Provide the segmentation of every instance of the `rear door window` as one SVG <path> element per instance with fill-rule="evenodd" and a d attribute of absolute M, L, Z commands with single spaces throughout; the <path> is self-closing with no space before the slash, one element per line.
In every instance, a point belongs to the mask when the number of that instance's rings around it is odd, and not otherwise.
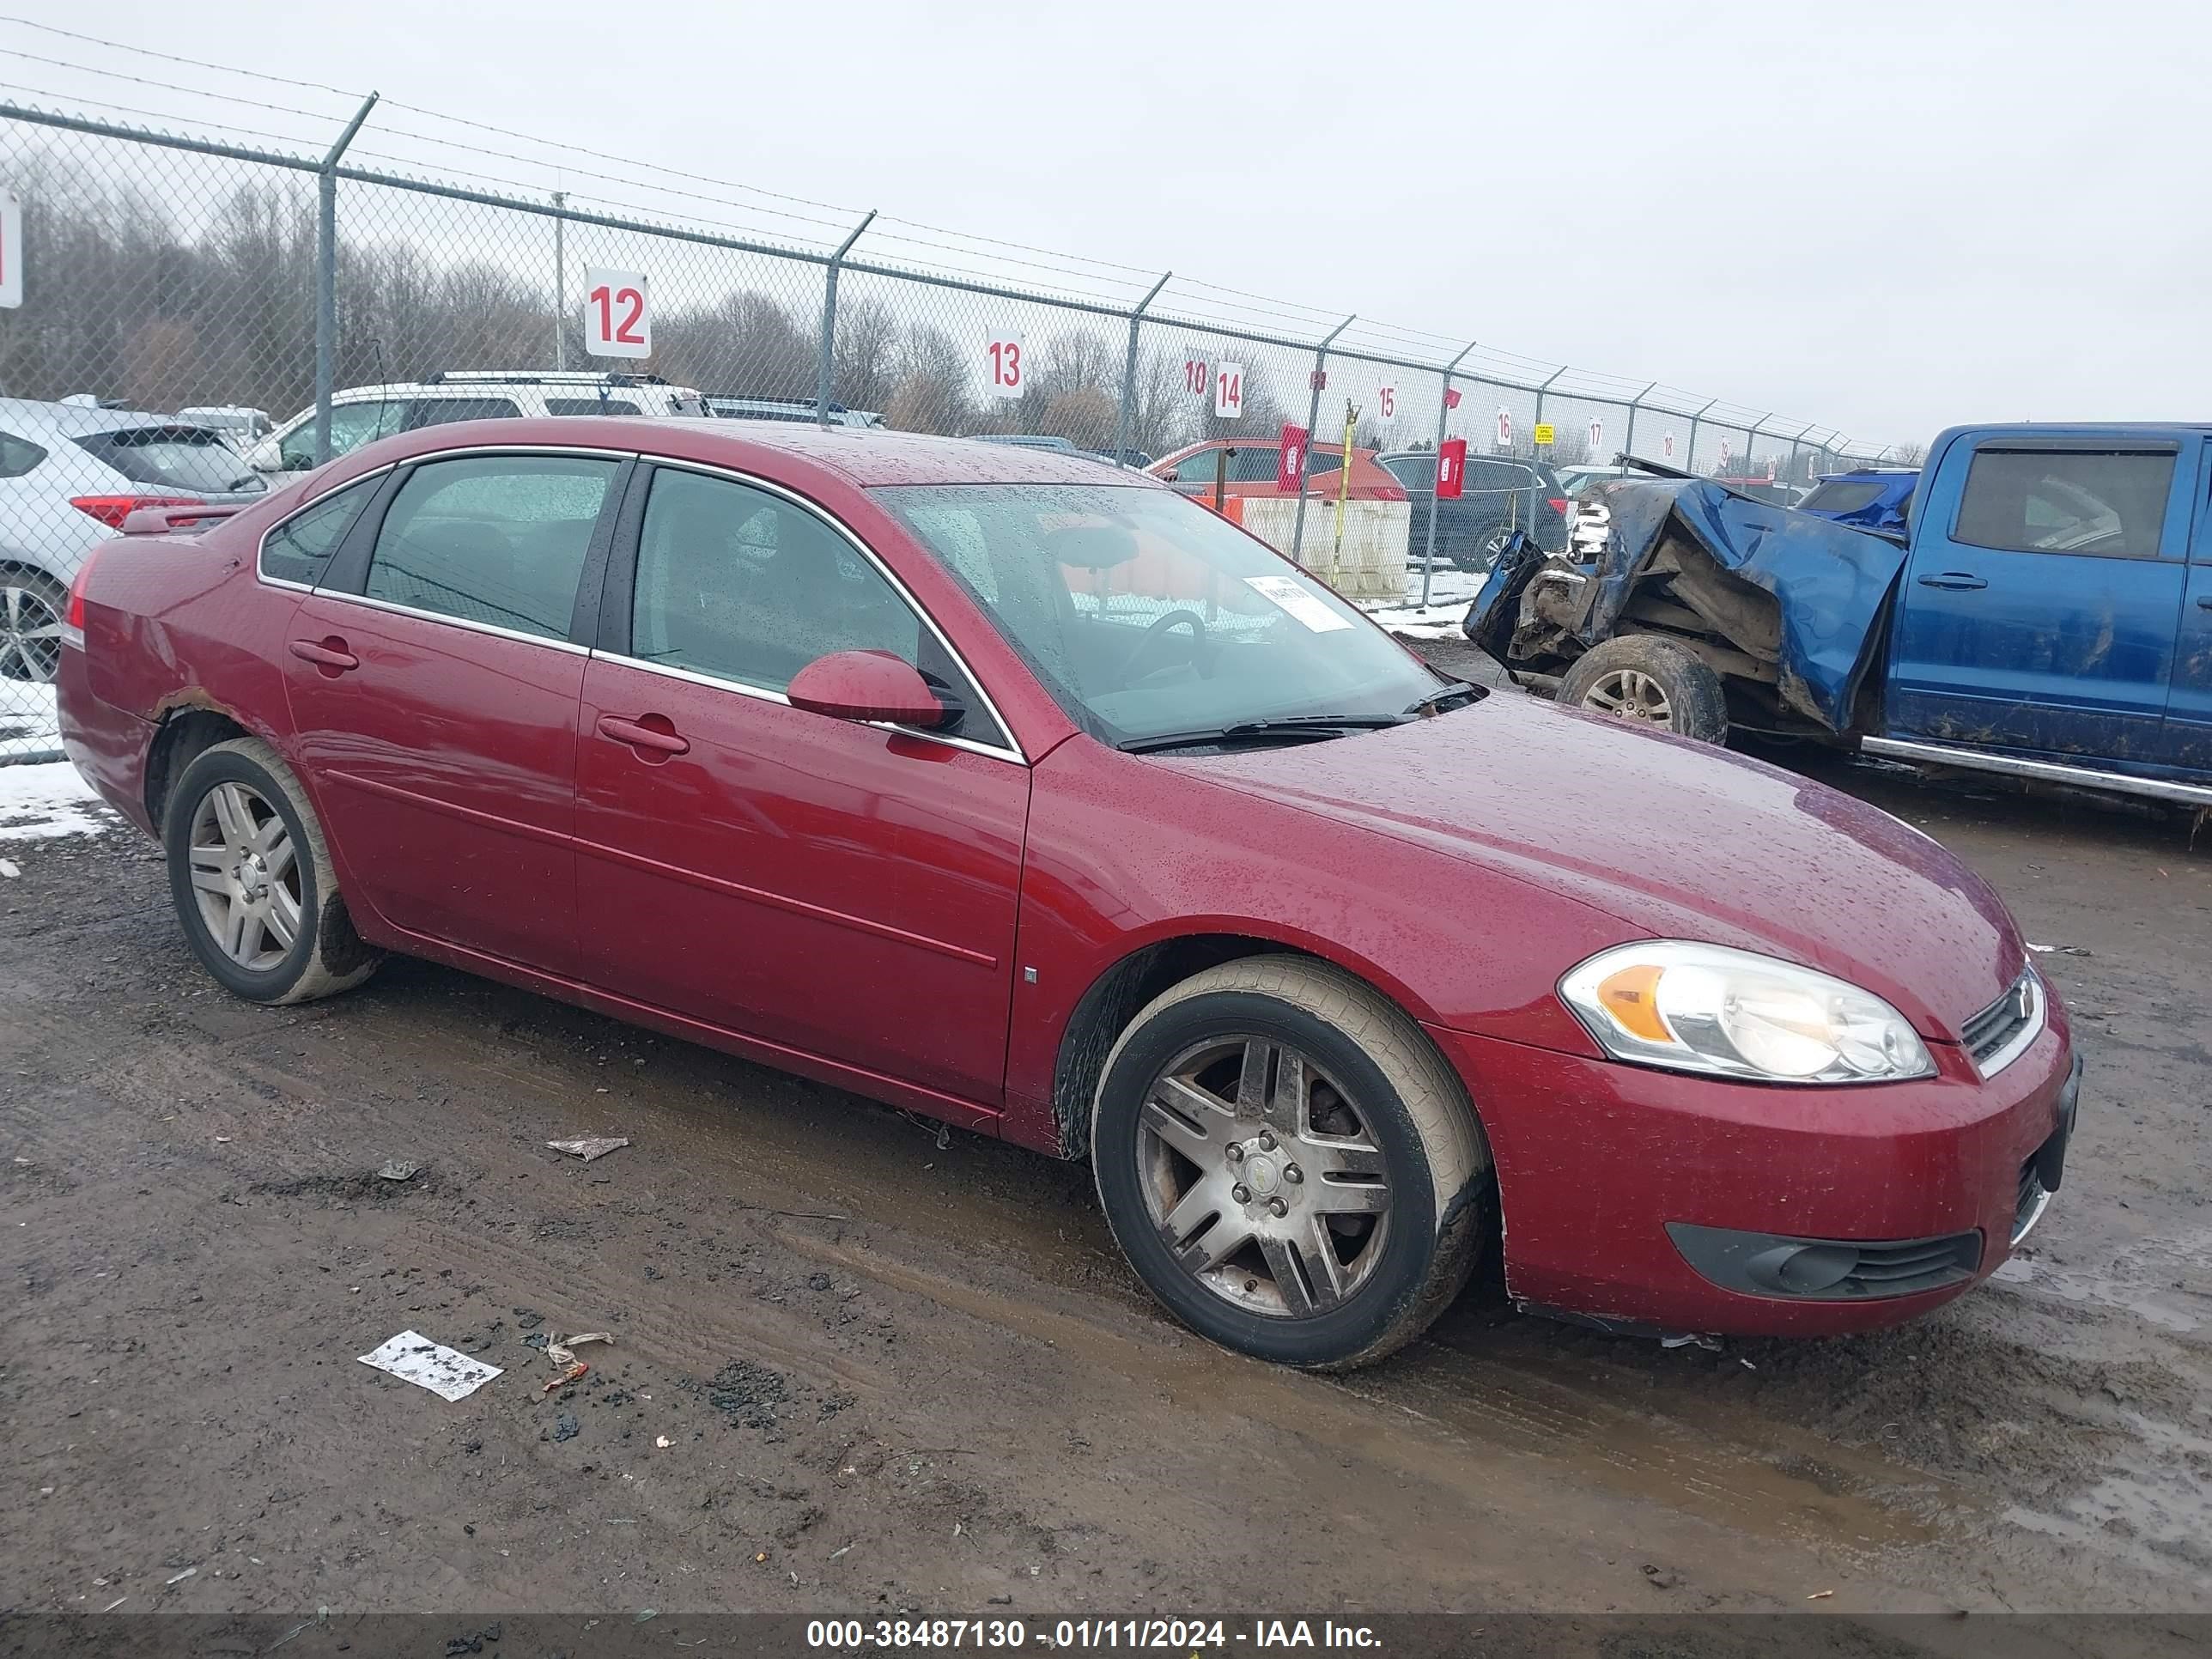
<path fill-rule="evenodd" d="M 1395 457 L 1382 461 L 1382 465 L 1401 486 L 1409 490 L 1426 492 L 1434 487 L 1435 473 L 1435 460 L 1432 455 Z"/>
<path fill-rule="evenodd" d="M 507 455 L 430 462 L 413 468 L 386 512 L 368 570 L 365 594 L 407 607 L 549 639 L 567 639 L 586 551 L 617 464 L 608 459 Z"/>
<path fill-rule="evenodd" d="M 399 431 L 405 404 L 373 399 L 334 405 L 331 414 L 331 456 L 343 456 L 368 443 Z M 315 466 L 315 422 L 312 414 L 291 430 L 282 443 L 282 464 L 284 471 L 305 471 Z"/>
<path fill-rule="evenodd" d="M 1837 481 L 1819 485 L 1799 505 L 1805 510 L 1839 513 L 1856 512 L 1872 505 L 1881 495 L 1884 487 L 1878 483 Z"/>
<path fill-rule="evenodd" d="M 260 568 L 264 577 L 310 586 L 319 583 L 333 554 L 381 481 L 381 477 L 362 480 L 325 496 L 267 533 L 261 546 Z"/>
<path fill-rule="evenodd" d="M 77 437 L 77 445 L 133 483 L 198 494 L 257 493 L 267 488 L 264 482 L 247 466 L 240 453 L 224 436 L 210 428 L 190 427 L 141 427 Z"/>
<path fill-rule="evenodd" d="M 2175 453 L 2006 448 L 1984 446 L 1974 454 L 1962 495 L 1953 538 L 1960 544 L 2000 550 L 2052 552 L 2142 559 L 2157 557 L 2176 459 Z"/>
<path fill-rule="evenodd" d="M 546 413 L 555 416 L 635 415 L 641 411 L 635 403 L 616 398 L 550 398 L 545 400 Z"/>

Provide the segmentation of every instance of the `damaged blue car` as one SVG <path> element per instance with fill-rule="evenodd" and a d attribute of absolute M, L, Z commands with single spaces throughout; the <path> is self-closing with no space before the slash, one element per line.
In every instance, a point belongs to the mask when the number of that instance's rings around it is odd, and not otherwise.
<path fill-rule="evenodd" d="M 1525 544 L 1502 556 L 1469 610 L 1465 632 L 1525 685 L 1553 690 L 1559 701 L 1717 743 L 1740 731 L 1812 739 L 1911 763 L 1989 771 L 2212 807 L 2212 425 L 1981 425 L 1947 429 L 1930 448 L 1902 540 L 1751 500 L 1713 482 L 1671 477 L 1603 485 L 1611 532 L 1597 553 L 1548 556 Z"/>

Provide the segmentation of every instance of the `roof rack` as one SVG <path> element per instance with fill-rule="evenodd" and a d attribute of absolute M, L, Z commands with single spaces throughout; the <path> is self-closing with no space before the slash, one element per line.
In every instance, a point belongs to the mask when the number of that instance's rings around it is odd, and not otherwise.
<path fill-rule="evenodd" d="M 817 406 L 813 399 L 759 396 L 748 393 L 715 392 L 703 394 L 707 403 L 735 403 L 813 410 Z M 823 406 L 828 412 L 840 414 L 853 412 L 845 405 L 832 400 Z"/>
<path fill-rule="evenodd" d="M 660 374 L 591 371 L 443 370 L 428 374 L 422 384 L 447 385 L 477 383 L 568 385 L 617 386 L 666 386 L 671 383 Z"/>

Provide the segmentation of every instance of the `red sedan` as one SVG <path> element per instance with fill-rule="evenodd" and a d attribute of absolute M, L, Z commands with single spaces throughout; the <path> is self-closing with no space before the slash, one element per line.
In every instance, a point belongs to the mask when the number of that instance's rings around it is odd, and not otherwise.
<path fill-rule="evenodd" d="M 1934 842 L 1878 811 L 1763 763 L 1440 677 L 1267 546 L 1156 483 L 1047 453 L 876 431 L 574 418 L 437 427 L 371 445 L 234 516 L 109 542 L 76 582 L 59 682 L 67 749 L 102 795 L 165 845 L 181 927 L 210 975 L 245 999 L 292 1003 L 358 986 L 388 950 L 435 958 L 1094 1166 L 1105 1213 L 1138 1273 L 1191 1327 L 1243 1352 L 1308 1367 L 1370 1361 L 1416 1336 L 1493 1247 L 1520 1304 L 1656 1332 L 1835 1333 L 1901 1321 L 1950 1298 L 2000 1264 L 2057 1187 L 2077 1088 L 2065 1019 L 1991 890 Z"/>

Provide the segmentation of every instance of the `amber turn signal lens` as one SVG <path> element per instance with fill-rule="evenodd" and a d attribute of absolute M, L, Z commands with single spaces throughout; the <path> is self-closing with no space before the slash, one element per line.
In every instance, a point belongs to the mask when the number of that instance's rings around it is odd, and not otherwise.
<path fill-rule="evenodd" d="M 1643 1040 L 1661 1043 L 1670 1042 L 1674 1038 L 1657 1010 L 1656 994 L 1662 969 L 1655 964 L 1637 964 L 1624 968 L 1603 979 L 1597 988 L 1597 999 L 1603 1008 L 1623 1030 Z"/>

